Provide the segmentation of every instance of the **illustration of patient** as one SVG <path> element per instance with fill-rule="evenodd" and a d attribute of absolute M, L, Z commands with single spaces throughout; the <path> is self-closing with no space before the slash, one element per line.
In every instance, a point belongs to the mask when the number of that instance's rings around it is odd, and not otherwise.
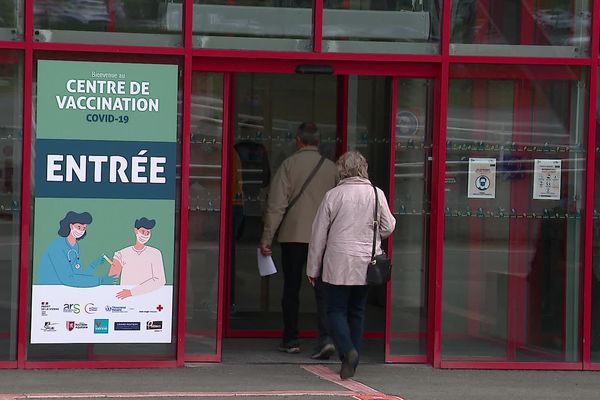
<path fill-rule="evenodd" d="M 145 244 L 151 239 L 152 231 L 156 224 L 156 220 L 143 217 L 136 220 L 133 229 L 136 239 L 135 244 L 115 252 L 111 267 L 108 274 L 110 276 L 120 276 L 120 285 L 132 285 L 131 289 L 124 289 L 117 293 L 116 298 L 123 299 L 133 296 L 137 296 L 154 291 L 165 285 L 166 280 L 165 275 L 162 254 L 160 250 Z"/>

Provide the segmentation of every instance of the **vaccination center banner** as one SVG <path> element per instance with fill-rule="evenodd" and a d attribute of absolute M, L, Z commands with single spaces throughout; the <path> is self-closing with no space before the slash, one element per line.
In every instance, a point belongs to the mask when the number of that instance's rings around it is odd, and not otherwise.
<path fill-rule="evenodd" d="M 173 308 L 174 233 L 175 225 L 177 102 L 178 66 L 172 65 L 78 62 L 38 60 L 34 186 L 35 200 L 31 318 L 31 343 L 171 343 Z"/>

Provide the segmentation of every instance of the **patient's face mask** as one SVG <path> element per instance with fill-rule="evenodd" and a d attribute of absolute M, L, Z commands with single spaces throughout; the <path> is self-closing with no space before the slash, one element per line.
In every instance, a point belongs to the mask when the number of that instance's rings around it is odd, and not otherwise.
<path fill-rule="evenodd" d="M 151 236 L 151 232 L 149 231 L 147 231 L 147 235 L 145 235 L 139 230 L 137 231 L 136 232 L 136 237 L 137 241 L 143 244 L 147 243 L 150 240 Z"/>

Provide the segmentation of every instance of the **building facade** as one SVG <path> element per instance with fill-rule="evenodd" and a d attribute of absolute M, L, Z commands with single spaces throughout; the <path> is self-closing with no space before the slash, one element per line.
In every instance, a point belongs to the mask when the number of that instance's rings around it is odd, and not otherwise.
<path fill-rule="evenodd" d="M 398 227 L 386 245 L 394 261 L 393 277 L 387 287 L 371 289 L 366 336 L 384 341 L 385 362 L 430 364 L 438 368 L 600 369 L 600 211 L 597 130 L 600 0 L 330 0 L 300 1 L 220 0 L 7 0 L 0 2 L 0 108 L 2 247 L 0 305 L 0 368 L 180 366 L 187 361 L 219 362 L 225 337 L 276 337 L 279 333 L 280 274 L 261 278 L 256 270 L 256 251 L 269 181 L 283 159 L 294 151 L 295 128 L 303 121 L 315 121 L 322 136 L 321 152 L 332 160 L 349 149 L 360 150 L 370 162 L 370 178 L 387 193 Z M 175 75 L 151 75 L 153 84 L 173 88 L 173 140 L 143 136 L 152 126 L 121 131 L 140 141 L 174 143 L 173 213 L 169 227 L 168 251 L 162 249 L 172 296 L 168 314 L 147 317 L 146 330 L 170 326 L 169 341 L 43 342 L 32 336 L 54 317 L 36 319 L 33 315 L 53 306 L 34 296 L 42 212 L 38 170 L 49 117 L 61 131 L 61 116 L 48 116 L 42 99 L 49 85 L 62 78 L 61 70 L 85 65 L 100 73 L 125 64 L 135 75 L 148 65 L 175 68 Z M 311 291 L 302 289 L 302 335 L 315 335 Z M 77 316 L 56 327 L 66 331 L 89 327 Z M 113 312 L 116 301 L 84 310 Z M 85 297 L 56 306 L 76 305 L 83 311 Z M 143 330 L 143 325 L 118 325 L 123 329 Z"/>

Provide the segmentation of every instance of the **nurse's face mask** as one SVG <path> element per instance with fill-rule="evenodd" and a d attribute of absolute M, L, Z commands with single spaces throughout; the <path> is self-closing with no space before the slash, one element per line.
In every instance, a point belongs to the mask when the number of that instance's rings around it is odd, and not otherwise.
<path fill-rule="evenodd" d="M 81 238 L 85 233 L 86 229 L 86 225 L 84 224 L 72 224 L 70 225 L 71 229 L 71 232 L 70 232 L 73 237 L 77 239 Z"/>

